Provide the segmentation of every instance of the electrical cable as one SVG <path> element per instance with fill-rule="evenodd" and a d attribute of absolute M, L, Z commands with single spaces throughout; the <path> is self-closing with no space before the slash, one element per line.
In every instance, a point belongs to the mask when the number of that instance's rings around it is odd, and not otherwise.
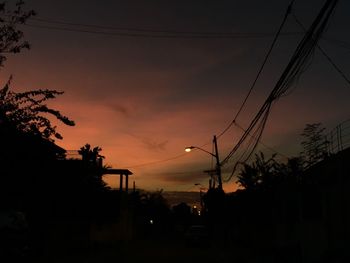
<path fill-rule="evenodd" d="M 137 168 L 146 166 L 156 164 L 170 161 L 181 158 L 187 155 L 187 153 L 183 153 L 185 154 L 182 154 L 172 157 L 169 158 L 156 161 L 150 162 L 134 165 L 129 166 L 125 167 L 126 169 Z"/>
<path fill-rule="evenodd" d="M 257 82 L 269 58 L 276 43 L 287 20 L 287 19 L 291 12 L 293 4 L 294 4 L 295 0 L 292 0 L 288 6 L 285 14 L 281 24 L 280 25 L 274 38 L 266 55 L 261 66 L 260 67 L 256 76 L 250 88 L 241 105 L 230 124 L 217 136 L 219 138 L 229 130 L 236 121 L 238 117 L 242 111 L 247 101 L 250 96 L 253 89 L 254 89 Z"/>
<path fill-rule="evenodd" d="M 131 31 L 147 33 L 156 33 L 171 34 L 180 35 L 184 34 L 197 35 L 211 35 L 215 36 L 219 35 L 246 36 L 254 35 L 259 36 L 272 36 L 272 34 L 261 33 L 241 34 L 229 32 L 224 32 L 202 31 L 192 31 L 170 30 L 148 29 L 133 27 L 125 27 L 107 26 L 88 24 L 68 22 L 55 20 L 48 18 L 36 17 L 32 17 L 31 20 L 41 22 L 52 24 L 83 27 L 88 28 L 93 28 L 106 30 L 123 31 Z M 293 34 L 300 34 L 300 32 L 290 32 L 286 35 Z"/>
<path fill-rule="evenodd" d="M 220 164 L 223 165 L 228 162 L 246 140 L 251 131 L 256 139 L 253 145 L 251 145 L 252 149 L 245 159 L 247 161 L 255 149 L 262 135 L 273 103 L 277 101 L 291 86 L 301 73 L 304 66 L 306 65 L 315 49 L 319 40 L 327 25 L 330 17 L 338 1 L 339 0 L 327 0 L 314 21 L 297 47 L 292 57 L 272 91 L 263 104 L 238 142 Z M 238 165 L 239 161 L 235 164 Z"/>
<path fill-rule="evenodd" d="M 321 53 L 328 61 L 340 75 L 350 86 L 350 80 L 345 74 L 334 62 L 331 58 L 319 44 L 317 44 L 317 47 L 318 49 Z M 298 25 L 305 31 L 306 31 L 305 27 L 304 26 L 301 22 L 296 16 L 297 15 L 293 14 L 292 15 Z"/>
<path fill-rule="evenodd" d="M 40 17 L 32 17 L 30 20 L 38 23 L 34 24 L 24 24 L 32 27 L 43 28 L 47 29 L 68 31 L 109 35 L 133 37 L 170 38 L 236 38 L 264 38 L 273 36 L 273 34 L 267 33 L 244 33 L 222 32 L 194 31 L 172 30 L 146 29 L 137 27 L 105 26 L 92 24 L 88 24 L 69 22 Z M 284 32 L 283 36 L 291 36 L 299 34 L 301 32 Z M 96 30 L 88 30 L 92 28 Z M 63 26 L 65 27 L 58 27 Z"/>
<path fill-rule="evenodd" d="M 132 31 L 128 32 L 103 31 L 86 29 L 81 29 L 65 27 L 54 26 L 48 25 L 41 25 L 30 23 L 26 23 L 25 26 L 36 28 L 52 30 L 64 31 L 82 33 L 86 33 L 102 35 L 122 37 L 130 37 L 147 38 L 180 39 L 248 39 L 267 38 L 272 36 L 269 34 L 219 34 L 215 35 L 211 34 L 199 34 L 201 33 L 193 34 L 158 34 L 145 32 L 145 33 L 141 32 L 141 33 Z M 289 36 L 298 34 L 300 33 L 295 33 L 291 33 L 287 33 L 283 36 Z"/>
<path fill-rule="evenodd" d="M 350 43 L 345 41 L 331 38 L 327 37 L 325 37 L 321 38 L 329 43 L 337 45 L 339 47 L 350 50 Z"/>
<path fill-rule="evenodd" d="M 260 144 L 271 151 L 281 156 L 286 159 L 290 158 L 286 155 L 278 151 L 272 147 L 268 145 L 262 141 L 260 139 L 259 144 Z M 244 132 L 246 132 L 246 129 L 245 129 L 240 125 L 236 122 L 235 121 L 234 125 Z M 251 135 L 250 135 L 251 137 L 253 136 Z M 257 139 L 255 138 L 254 138 L 255 140 Z"/>

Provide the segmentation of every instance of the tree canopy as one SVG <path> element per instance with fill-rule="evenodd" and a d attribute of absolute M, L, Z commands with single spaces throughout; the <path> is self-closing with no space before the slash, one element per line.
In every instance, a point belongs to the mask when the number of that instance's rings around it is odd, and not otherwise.
<path fill-rule="evenodd" d="M 96 163 L 99 158 L 106 158 L 99 153 L 103 150 L 98 146 L 92 148 L 90 144 L 85 144 L 83 147 L 82 146 L 78 152 L 82 157 L 83 162 L 84 161 Z"/>
<path fill-rule="evenodd" d="M 33 10 L 26 11 L 23 9 L 24 5 L 24 1 L 20 0 L 14 4 L 14 7 L 12 3 L 12 8 L 10 2 L 0 2 L 0 66 L 2 66 L 6 60 L 6 55 L 10 53 L 19 53 L 23 49 L 29 49 L 30 45 L 28 41 L 24 40 L 24 35 L 22 31 L 18 29 L 18 26 L 25 24 L 27 20 L 36 14 Z"/>
<path fill-rule="evenodd" d="M 45 89 L 46 90 L 37 90 L 17 93 L 10 90 L 10 85 L 11 79 L 0 91 L 0 125 L 10 127 L 22 132 L 40 136 L 46 139 L 53 140 L 53 137 L 57 139 L 62 139 L 62 136 L 56 130 L 56 126 L 53 126 L 48 117 L 48 115 L 54 116 L 60 121 L 67 125 L 71 126 L 75 125 L 74 121 L 63 115 L 59 111 L 49 108 L 45 103 L 47 100 L 56 98 L 59 95 L 63 94 L 63 92 Z"/>
<path fill-rule="evenodd" d="M 276 176 L 278 172 L 279 168 L 278 164 L 275 159 L 275 155 L 266 160 L 265 156 L 261 151 L 259 154 L 255 154 L 255 161 L 251 164 L 244 164 L 243 168 L 237 178 L 237 183 L 244 188 L 248 190 L 253 190 L 263 185 L 270 185 Z"/>
<path fill-rule="evenodd" d="M 63 115 L 58 111 L 50 108 L 45 104 L 47 100 L 55 98 L 64 93 L 56 90 L 42 89 L 31 91 L 17 93 L 10 90 L 10 85 L 12 78 L 11 76 L 4 87 L 0 89 L 0 126 L 2 130 L 7 129 L 11 129 L 28 134 L 41 136 L 41 137 L 52 141 L 55 139 L 62 139 L 62 137 L 56 130 L 56 126 L 53 126 L 49 119 L 50 114 L 66 125 L 73 126 L 74 122 L 67 117 Z M 28 41 L 24 40 L 24 34 L 18 27 L 26 23 L 29 18 L 35 15 L 34 10 L 24 11 L 24 1 L 20 0 L 14 3 L 6 2 L 0 2 L 0 66 L 3 66 L 7 55 L 11 53 L 19 53 L 21 50 L 30 48 Z"/>

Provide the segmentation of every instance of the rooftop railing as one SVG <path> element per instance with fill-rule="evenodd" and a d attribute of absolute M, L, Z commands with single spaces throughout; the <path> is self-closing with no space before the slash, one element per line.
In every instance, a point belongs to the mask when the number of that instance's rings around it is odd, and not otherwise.
<path fill-rule="evenodd" d="M 78 150 L 66 150 L 66 159 L 73 160 L 71 159 L 76 160 L 82 160 L 82 156 L 83 155 L 79 154 Z"/>

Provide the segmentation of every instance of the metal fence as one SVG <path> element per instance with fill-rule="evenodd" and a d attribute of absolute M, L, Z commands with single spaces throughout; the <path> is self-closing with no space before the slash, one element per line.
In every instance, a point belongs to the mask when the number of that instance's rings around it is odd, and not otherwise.
<path fill-rule="evenodd" d="M 78 152 L 78 150 L 66 150 L 66 159 L 67 159 L 81 160 L 82 158 L 82 154 L 81 156 Z"/>
<path fill-rule="evenodd" d="M 332 130 L 327 134 L 325 139 L 326 143 L 327 151 L 330 154 L 334 154 L 347 148 L 350 147 L 350 119 L 339 124 Z"/>

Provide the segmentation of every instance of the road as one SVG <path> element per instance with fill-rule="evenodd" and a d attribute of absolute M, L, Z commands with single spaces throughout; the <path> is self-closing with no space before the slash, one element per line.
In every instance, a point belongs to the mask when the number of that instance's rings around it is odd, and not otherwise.
<path fill-rule="evenodd" d="M 61 253 L 57 252 L 54 254 L 46 256 L 42 261 L 48 263 L 68 263 L 72 262 L 77 263 L 106 263 L 113 262 L 138 263 L 142 262 L 163 263 L 165 262 L 170 263 L 174 262 L 179 263 L 183 262 L 220 263 L 232 262 L 235 256 L 233 252 L 214 245 L 208 246 L 200 246 L 186 245 L 186 243 L 180 240 L 171 241 L 167 240 L 139 240 L 137 241 L 132 241 L 115 244 L 111 244 L 92 249 L 84 249 L 72 251 L 69 253 Z"/>

